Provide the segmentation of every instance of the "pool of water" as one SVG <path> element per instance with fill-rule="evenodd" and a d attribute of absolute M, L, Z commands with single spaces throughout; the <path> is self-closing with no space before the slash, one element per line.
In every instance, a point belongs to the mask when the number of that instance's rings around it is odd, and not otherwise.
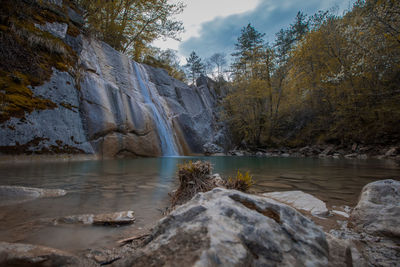
<path fill-rule="evenodd" d="M 162 216 L 162 212 L 169 203 L 169 194 L 177 185 L 176 171 L 177 164 L 199 158 L 183 157 L 166 157 L 164 158 L 136 159 L 120 159 L 103 161 L 14 163 L 0 164 L 0 185 L 15 185 L 32 187 L 65 189 L 68 193 L 64 197 L 37 199 L 32 201 L 0 207 L 0 241 L 32 243 L 54 247 L 75 252 L 90 248 L 111 247 L 115 245 L 115 241 L 138 233 L 150 227 Z M 222 177 L 234 176 L 238 170 L 251 172 L 256 183 L 253 190 L 260 192 L 299 190 L 312 194 L 327 202 L 328 206 L 355 205 L 362 187 L 372 181 L 391 178 L 399 180 L 400 174 L 399 166 L 390 161 L 368 160 L 345 160 L 298 158 L 217 157 L 203 157 L 199 159 L 211 161 L 214 167 L 214 173 L 220 173 Z M 126 210 L 135 210 L 136 221 L 133 225 L 120 227 L 102 227 L 71 225 L 60 225 L 56 226 L 42 223 L 43 219 L 54 218 L 71 215 L 107 213 Z"/>

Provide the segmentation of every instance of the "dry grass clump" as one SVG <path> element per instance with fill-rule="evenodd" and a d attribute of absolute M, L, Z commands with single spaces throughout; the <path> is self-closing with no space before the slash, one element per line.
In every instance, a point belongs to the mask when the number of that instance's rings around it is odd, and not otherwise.
<path fill-rule="evenodd" d="M 233 189 L 238 190 L 243 192 L 247 192 L 254 183 L 254 182 L 251 175 L 250 175 L 248 171 L 243 175 L 240 171 L 238 171 L 236 177 L 234 178 L 229 177 L 227 181 L 225 183 L 225 187 L 228 189 Z"/>
<path fill-rule="evenodd" d="M 171 206 L 173 207 L 184 203 L 191 199 L 196 193 L 201 192 L 206 192 L 216 187 L 212 178 L 212 167 L 210 162 L 198 161 L 194 162 L 190 161 L 188 163 L 180 164 L 178 167 L 178 175 L 180 183 L 179 188 L 173 193 L 171 202 Z"/>

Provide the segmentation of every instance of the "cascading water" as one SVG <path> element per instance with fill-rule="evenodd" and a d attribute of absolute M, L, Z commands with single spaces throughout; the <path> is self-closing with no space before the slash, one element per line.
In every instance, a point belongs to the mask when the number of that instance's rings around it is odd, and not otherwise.
<path fill-rule="evenodd" d="M 133 64 L 139 85 L 142 94 L 145 102 L 151 110 L 153 114 L 158 133 L 160 139 L 163 156 L 175 156 L 179 155 L 170 123 L 165 113 L 162 105 L 160 101 L 158 93 L 153 93 L 143 80 L 142 74 L 137 63 L 133 61 L 132 65 Z"/>

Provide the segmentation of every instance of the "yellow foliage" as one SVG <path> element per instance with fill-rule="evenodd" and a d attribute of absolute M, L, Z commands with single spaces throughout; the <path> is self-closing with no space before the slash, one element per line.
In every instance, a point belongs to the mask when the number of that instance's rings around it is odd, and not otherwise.
<path fill-rule="evenodd" d="M 235 178 L 233 178 L 229 177 L 225 185 L 227 189 L 234 189 L 239 190 L 245 192 L 249 190 L 250 188 L 254 183 L 254 182 L 251 175 L 250 175 L 248 171 L 244 174 L 243 174 L 238 170 Z"/>

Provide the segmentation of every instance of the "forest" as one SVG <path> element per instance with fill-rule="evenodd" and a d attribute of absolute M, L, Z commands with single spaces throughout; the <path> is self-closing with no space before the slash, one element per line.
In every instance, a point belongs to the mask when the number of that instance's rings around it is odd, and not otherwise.
<path fill-rule="evenodd" d="M 113 1 L 93 1 L 81 0 L 80 4 L 87 10 L 88 30 L 118 50 L 128 54 L 136 61 L 166 69 L 172 77 L 193 84 L 202 73 L 216 80 L 216 87 L 222 87 L 229 92 L 221 102 L 221 120 L 228 122 L 235 143 L 251 147 L 282 146 L 296 147 L 311 144 L 329 143 L 339 145 L 356 143 L 373 144 L 391 144 L 400 142 L 400 3 L 395 0 L 359 0 L 343 16 L 331 11 L 321 11 L 309 16 L 299 11 L 290 26 L 277 32 L 272 43 L 265 42 L 265 35 L 250 24 L 244 26 L 233 47 L 235 52 L 228 56 L 225 51 L 221 51 L 206 59 L 200 58 L 194 50 L 186 60 L 186 65 L 182 66 L 175 50 L 162 50 L 151 46 L 152 41 L 159 38 L 179 38 L 179 33 L 183 31 L 183 24 L 173 17 L 184 9 L 183 3 L 171 4 L 167 0 L 137 1 L 129 0 Z"/>

